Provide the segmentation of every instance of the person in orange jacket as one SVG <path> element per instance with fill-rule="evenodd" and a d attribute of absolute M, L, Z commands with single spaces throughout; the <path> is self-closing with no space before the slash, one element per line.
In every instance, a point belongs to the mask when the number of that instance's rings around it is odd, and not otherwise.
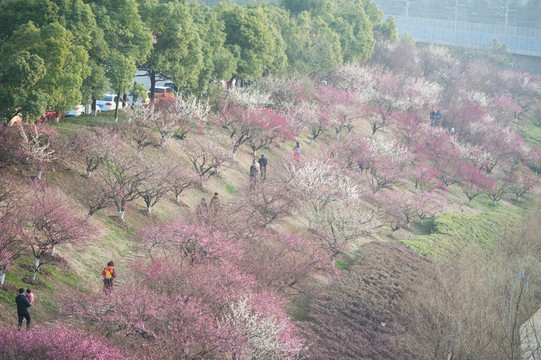
<path fill-rule="evenodd" d="M 115 277 L 116 279 L 116 273 L 114 267 L 114 263 L 113 261 L 109 261 L 106 268 L 104 269 L 102 273 L 104 286 L 103 290 L 106 295 L 110 293 L 113 289 L 113 281 Z"/>

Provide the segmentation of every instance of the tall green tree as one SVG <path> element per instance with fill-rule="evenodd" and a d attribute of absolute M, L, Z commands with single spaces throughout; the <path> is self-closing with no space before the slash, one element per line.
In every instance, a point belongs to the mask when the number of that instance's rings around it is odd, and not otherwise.
<path fill-rule="evenodd" d="M 81 101 L 80 88 L 84 79 L 90 74 L 90 68 L 87 64 L 88 54 L 82 46 L 73 44 L 73 34 L 57 22 L 46 25 L 40 29 L 31 22 L 20 26 L 13 34 L 9 40 L 2 48 L 2 54 L 15 54 L 21 52 L 27 52 L 41 58 L 46 70 L 45 74 L 35 85 L 45 96 L 47 107 L 58 112 L 67 110 Z"/>
<path fill-rule="evenodd" d="M 115 122 L 118 121 L 118 113 L 121 95 L 126 94 L 128 91 L 137 69 L 133 60 L 129 57 L 125 56 L 118 52 L 113 52 L 106 61 L 106 75 L 110 82 L 111 87 L 117 96 L 116 100 L 115 117 Z"/>
<path fill-rule="evenodd" d="M 139 11 L 143 21 L 154 35 L 156 40 L 146 61 L 142 67 L 150 78 L 151 86 L 151 98 L 154 98 L 155 84 L 159 77 L 172 79 L 177 86 L 182 89 L 192 90 L 198 87 L 199 74 L 203 68 L 203 57 L 202 42 L 199 35 L 198 26 L 194 23 L 190 5 L 184 0 L 153 0 L 143 1 L 139 0 Z"/>
<path fill-rule="evenodd" d="M 0 100 L 0 115 L 2 120 L 8 121 L 15 116 L 20 114 L 23 119 L 32 120 L 41 115 L 47 104 L 47 99 L 45 94 L 37 85 L 40 80 L 45 76 L 46 70 L 44 62 L 42 58 L 35 54 L 31 54 L 27 51 L 20 51 L 15 53 L 7 54 L 0 52 Z"/>
<path fill-rule="evenodd" d="M 237 60 L 240 56 L 240 49 L 233 47 L 225 47 L 226 35 L 224 31 L 225 27 L 224 22 L 218 19 L 217 13 L 205 5 L 200 5 L 196 3 L 191 3 L 193 17 L 199 31 L 199 35 L 202 41 L 203 62 L 203 66 L 199 74 L 198 85 L 197 91 L 202 92 L 207 91 L 209 82 L 213 79 L 217 81 L 231 79 L 237 68 Z"/>
<path fill-rule="evenodd" d="M 258 78 L 262 76 L 265 71 L 278 72 L 284 69 L 285 63 L 276 60 L 283 58 L 283 50 L 280 45 L 281 35 L 273 28 L 273 24 L 269 22 L 265 13 L 261 8 L 250 8 L 246 9 L 232 3 L 224 3 L 219 4 L 216 8 L 218 19 L 225 23 L 226 42 L 225 43 L 232 53 L 240 53 L 236 74 L 242 78 Z"/>
<path fill-rule="evenodd" d="M 288 45 L 286 51 L 289 69 L 301 73 L 313 75 L 328 71 L 342 63 L 342 51 L 339 37 L 328 25 L 321 17 L 312 18 L 309 12 L 303 12 L 291 20 L 291 24 L 289 28 L 284 31 L 284 36 Z"/>
<path fill-rule="evenodd" d="M 363 0 L 342 0 L 337 3 L 334 19 L 330 25 L 339 36 L 342 49 L 343 59 L 346 62 L 352 62 L 366 60 L 372 55 L 375 44 L 372 28 L 372 24 L 370 19 L 365 12 L 365 8 Z"/>

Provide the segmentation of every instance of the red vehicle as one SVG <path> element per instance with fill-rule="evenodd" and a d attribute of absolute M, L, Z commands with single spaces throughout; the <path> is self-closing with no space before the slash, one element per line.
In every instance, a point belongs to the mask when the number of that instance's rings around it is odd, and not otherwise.
<path fill-rule="evenodd" d="M 45 114 L 44 114 L 40 117 L 39 121 L 44 121 L 48 120 L 49 121 L 54 121 L 55 118 L 57 113 L 56 111 L 46 110 Z M 59 112 L 58 115 L 58 116 L 59 121 L 62 117 L 62 113 Z"/>

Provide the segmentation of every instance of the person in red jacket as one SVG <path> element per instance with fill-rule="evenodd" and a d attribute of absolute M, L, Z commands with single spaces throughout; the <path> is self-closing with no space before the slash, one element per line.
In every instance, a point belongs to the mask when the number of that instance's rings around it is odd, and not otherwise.
<path fill-rule="evenodd" d="M 114 263 L 113 261 L 109 261 L 106 268 L 104 269 L 102 273 L 104 286 L 103 290 L 106 295 L 110 293 L 113 289 L 113 281 L 115 277 L 116 279 L 116 273 L 114 267 Z"/>

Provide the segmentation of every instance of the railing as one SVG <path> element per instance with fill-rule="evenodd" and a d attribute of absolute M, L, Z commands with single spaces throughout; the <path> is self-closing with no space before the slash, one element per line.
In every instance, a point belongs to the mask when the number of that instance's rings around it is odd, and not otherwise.
<path fill-rule="evenodd" d="M 487 48 L 494 39 L 506 45 L 509 53 L 534 56 L 541 56 L 541 29 L 466 22 L 422 18 L 399 16 L 393 15 L 397 23 L 400 35 L 406 31 L 410 33 L 416 41 L 421 42 L 481 49 Z"/>

